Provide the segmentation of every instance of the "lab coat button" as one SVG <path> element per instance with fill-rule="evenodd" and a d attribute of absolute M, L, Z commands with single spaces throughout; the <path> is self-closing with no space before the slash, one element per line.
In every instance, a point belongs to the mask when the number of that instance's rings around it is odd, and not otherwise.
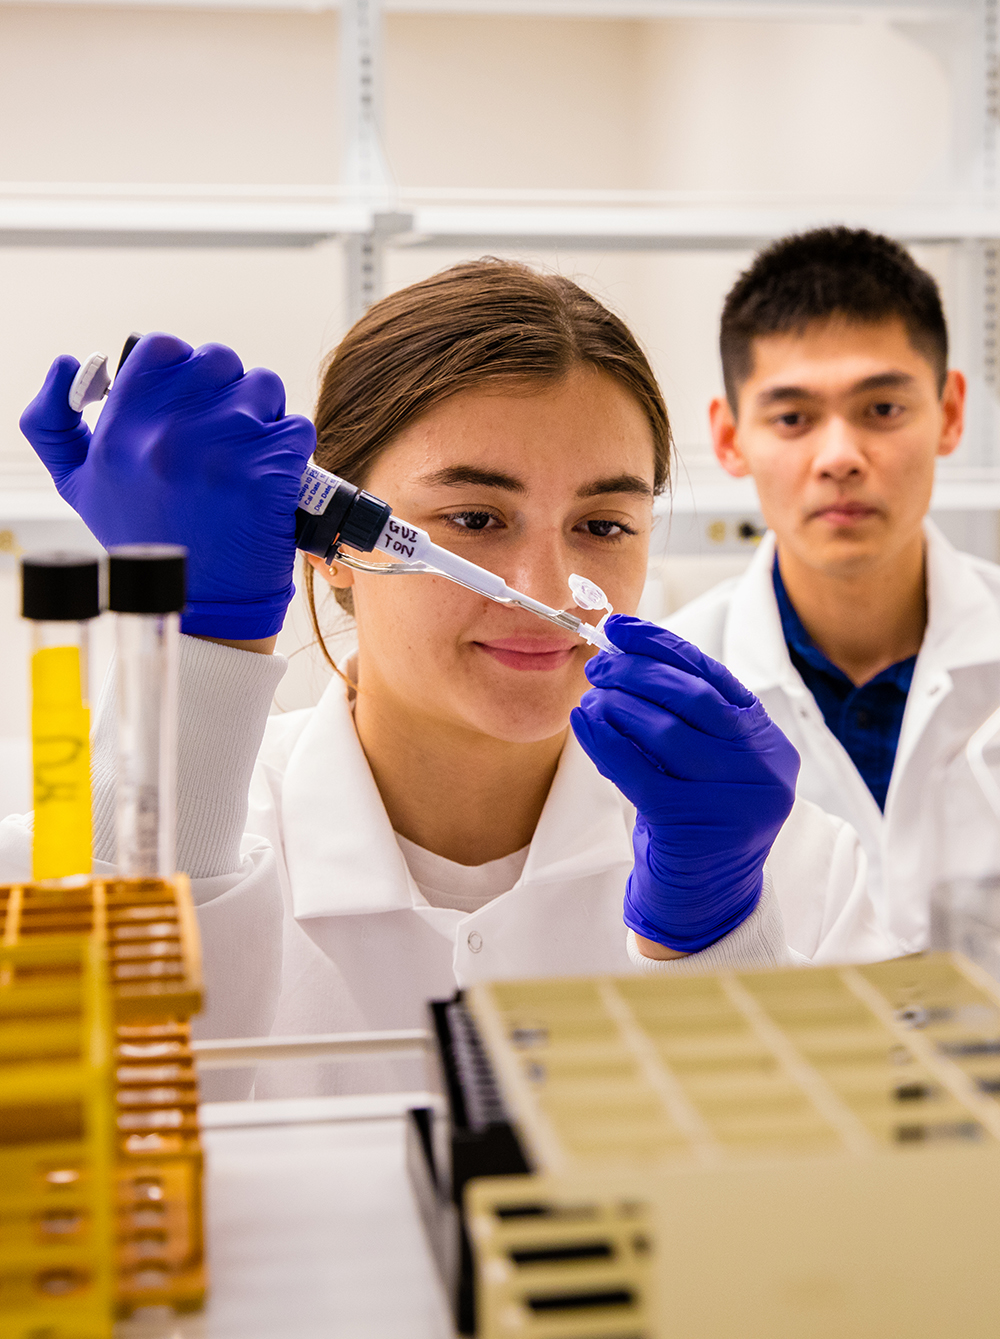
<path fill-rule="evenodd" d="M 483 939 L 481 934 L 476 931 L 471 931 L 467 938 L 467 943 L 469 948 L 472 953 L 478 953 L 482 950 L 483 944 Z"/>

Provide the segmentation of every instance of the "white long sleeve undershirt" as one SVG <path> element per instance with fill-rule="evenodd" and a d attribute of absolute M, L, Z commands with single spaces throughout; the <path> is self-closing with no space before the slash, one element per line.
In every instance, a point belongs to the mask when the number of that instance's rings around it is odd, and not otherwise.
<path fill-rule="evenodd" d="M 180 639 L 177 816 L 177 867 L 197 879 L 233 873 L 240 868 L 240 845 L 246 823 L 249 785 L 275 690 L 288 665 L 284 656 L 257 654 L 182 635 Z M 92 742 L 92 761 L 95 859 L 113 863 L 115 856 L 115 798 L 117 714 L 114 664 L 107 674 L 97 707 Z"/>

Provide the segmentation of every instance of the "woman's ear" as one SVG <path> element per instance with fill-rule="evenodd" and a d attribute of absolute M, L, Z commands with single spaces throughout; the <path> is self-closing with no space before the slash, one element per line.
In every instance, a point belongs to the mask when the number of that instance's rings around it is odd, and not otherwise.
<path fill-rule="evenodd" d="M 331 587 L 337 589 L 346 589 L 354 586 L 354 572 L 343 563 L 338 563 L 335 559 L 328 565 L 324 560 L 313 554 L 304 554 L 305 559 L 314 569 L 317 574 Z"/>

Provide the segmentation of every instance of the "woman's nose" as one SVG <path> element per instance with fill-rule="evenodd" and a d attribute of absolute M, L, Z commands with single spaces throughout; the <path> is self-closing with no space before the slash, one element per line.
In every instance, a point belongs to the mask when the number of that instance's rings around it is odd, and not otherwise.
<path fill-rule="evenodd" d="M 502 574 L 508 585 L 552 607 L 562 609 L 572 607 L 574 603 L 567 580 L 574 569 L 572 557 L 559 536 L 535 537 L 521 542 L 510 558 Z"/>

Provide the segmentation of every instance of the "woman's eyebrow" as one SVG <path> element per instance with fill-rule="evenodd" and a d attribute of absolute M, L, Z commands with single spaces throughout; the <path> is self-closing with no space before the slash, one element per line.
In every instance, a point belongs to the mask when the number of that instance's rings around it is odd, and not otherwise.
<path fill-rule="evenodd" d="M 421 477 L 419 483 L 431 486 L 471 486 L 497 489 L 517 494 L 525 494 L 528 490 L 526 485 L 514 476 L 471 466 L 457 465 L 439 470 Z"/>
<path fill-rule="evenodd" d="M 528 493 L 527 485 L 515 476 L 471 466 L 459 465 L 445 468 L 420 477 L 419 482 L 427 486 L 450 487 L 472 486 L 497 489 L 520 495 Z M 577 498 L 587 498 L 610 494 L 629 494 L 646 498 L 653 497 L 653 490 L 650 484 L 639 476 L 623 473 L 618 475 L 600 478 L 581 486 L 576 493 Z"/>
<path fill-rule="evenodd" d="M 648 498 L 653 498 L 653 490 L 650 484 L 639 476 L 625 473 L 595 480 L 577 489 L 577 498 L 588 498 L 608 494 L 628 494 Z"/>

